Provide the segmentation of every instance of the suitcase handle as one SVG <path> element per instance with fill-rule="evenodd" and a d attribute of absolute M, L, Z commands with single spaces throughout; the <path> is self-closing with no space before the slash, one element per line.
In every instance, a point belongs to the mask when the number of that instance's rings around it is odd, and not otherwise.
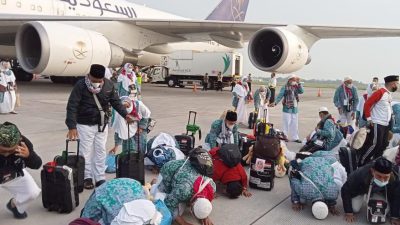
<path fill-rule="evenodd" d="M 79 157 L 80 149 L 80 139 L 73 140 L 67 139 L 66 140 L 66 151 L 65 149 L 66 155 L 66 163 L 68 163 L 68 153 L 70 153 L 69 150 L 69 142 L 74 141 L 78 142 L 77 143 L 77 157 Z M 76 164 L 78 167 L 78 164 L 79 160 L 76 160 Z"/>
<path fill-rule="evenodd" d="M 196 122 L 197 112 L 195 111 L 189 111 L 189 116 L 187 125 L 188 124 L 189 126 L 191 118 L 191 114 L 194 114 L 194 119 L 193 124 L 197 123 Z"/>

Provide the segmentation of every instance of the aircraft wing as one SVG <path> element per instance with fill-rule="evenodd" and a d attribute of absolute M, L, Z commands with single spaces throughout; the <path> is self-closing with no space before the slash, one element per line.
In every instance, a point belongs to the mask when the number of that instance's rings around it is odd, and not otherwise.
<path fill-rule="evenodd" d="M 210 40 L 210 37 L 219 37 L 232 40 L 245 42 L 249 40 L 254 33 L 260 29 L 267 27 L 284 27 L 288 24 L 277 24 L 257 23 L 237 22 L 194 20 L 165 20 L 143 19 L 116 18 L 94 17 L 58 16 L 21 15 L 5 14 L 0 14 L 0 40 L 0 44 L 11 43 L 11 38 L 21 24 L 28 21 L 56 21 L 60 22 L 67 21 L 87 22 L 106 21 L 116 21 L 130 24 L 160 33 L 174 37 L 179 37 L 192 42 Z M 329 26 L 296 25 L 319 39 L 334 38 L 357 38 L 380 37 L 396 37 L 400 36 L 400 29 L 384 28 L 358 27 Z"/>

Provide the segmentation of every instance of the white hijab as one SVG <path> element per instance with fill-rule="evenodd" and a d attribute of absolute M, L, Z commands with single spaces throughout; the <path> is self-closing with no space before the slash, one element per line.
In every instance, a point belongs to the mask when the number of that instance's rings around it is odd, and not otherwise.
<path fill-rule="evenodd" d="M 117 113 L 115 115 L 114 123 L 113 121 L 112 127 L 118 135 L 122 140 L 127 140 L 135 135 L 137 131 L 138 126 L 138 122 L 136 122 L 129 124 L 129 135 L 128 132 L 128 125 L 126 121 L 122 116 Z M 127 101 L 131 102 L 130 103 L 130 107 L 125 110 L 127 110 L 128 114 L 132 112 L 134 103 L 135 105 L 137 101 L 136 101 L 126 96 L 123 96 L 120 98 L 122 102 Z M 139 110 L 138 105 L 140 104 L 136 105 L 138 114 L 139 114 Z"/>
<path fill-rule="evenodd" d="M 124 205 L 118 214 L 111 223 L 111 225 L 142 225 L 146 223 L 154 225 L 160 225 L 162 218 L 162 214 L 156 210 L 155 205 L 151 201 L 143 199 L 138 199 L 140 200 L 135 200 L 124 204 Z"/>

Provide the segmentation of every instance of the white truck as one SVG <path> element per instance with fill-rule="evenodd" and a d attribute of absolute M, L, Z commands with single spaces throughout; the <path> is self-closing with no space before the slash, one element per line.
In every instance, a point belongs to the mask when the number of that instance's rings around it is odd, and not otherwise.
<path fill-rule="evenodd" d="M 234 78 L 242 75 L 242 64 L 243 66 L 242 55 L 239 53 L 211 52 L 178 51 L 168 55 L 161 56 L 161 60 L 160 65 L 143 68 L 142 71 L 147 74 L 148 77 L 152 83 L 166 83 L 170 87 L 176 87 L 174 86 L 184 87 L 187 85 L 202 85 L 203 77 L 207 72 L 209 76 L 209 88 L 214 89 L 216 85 L 218 72 L 221 72 L 223 76 L 223 87 L 229 86 Z"/>

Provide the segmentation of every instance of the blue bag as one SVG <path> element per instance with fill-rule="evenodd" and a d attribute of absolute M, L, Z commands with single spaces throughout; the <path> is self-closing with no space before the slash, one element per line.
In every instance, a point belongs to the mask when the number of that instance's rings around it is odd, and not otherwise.
<path fill-rule="evenodd" d="M 106 171 L 104 172 L 109 173 L 115 173 L 116 171 L 116 155 L 112 154 L 108 154 L 106 158 Z"/>
<path fill-rule="evenodd" d="M 171 212 L 169 210 L 165 204 L 162 200 L 156 200 L 154 204 L 155 204 L 157 211 L 161 213 L 162 215 L 162 220 L 160 224 L 161 225 L 171 225 L 173 220 Z"/>

